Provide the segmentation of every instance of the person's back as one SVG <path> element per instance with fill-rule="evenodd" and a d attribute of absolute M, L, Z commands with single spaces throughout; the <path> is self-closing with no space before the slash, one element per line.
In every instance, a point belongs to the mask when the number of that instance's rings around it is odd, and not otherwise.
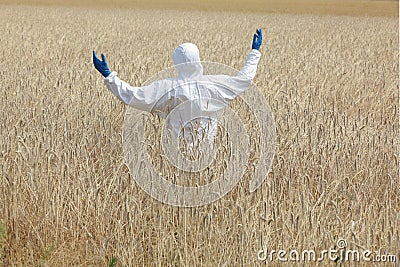
<path fill-rule="evenodd" d="M 154 82 L 149 85 L 141 87 L 133 87 L 118 78 L 117 73 L 109 71 L 104 56 L 102 62 L 97 58 L 94 51 L 93 55 L 94 66 L 105 76 L 105 84 L 113 94 L 125 103 L 135 108 L 156 114 L 165 119 L 167 127 L 173 135 L 183 137 L 190 145 L 205 138 L 212 144 L 217 130 L 217 112 L 225 108 L 228 103 L 242 93 L 250 88 L 257 69 L 261 54 L 259 50 L 262 40 L 262 33 L 260 28 L 254 36 L 252 49 L 248 56 L 245 64 L 237 76 L 217 75 L 203 75 L 203 67 L 200 61 L 199 51 L 196 45 L 189 43 L 185 43 L 177 47 L 172 55 L 179 76 Z"/>

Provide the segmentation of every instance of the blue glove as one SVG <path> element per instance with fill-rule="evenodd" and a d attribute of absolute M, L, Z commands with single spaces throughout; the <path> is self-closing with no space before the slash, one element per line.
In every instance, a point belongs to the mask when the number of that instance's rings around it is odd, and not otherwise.
<path fill-rule="evenodd" d="M 96 69 L 105 77 L 109 76 L 111 72 L 110 71 L 107 64 L 106 59 L 104 55 L 105 54 L 101 54 L 102 58 L 102 61 L 98 58 L 95 51 L 93 51 L 93 63 Z"/>
<path fill-rule="evenodd" d="M 255 34 L 254 35 L 253 39 L 252 48 L 253 49 L 259 50 L 260 47 L 262 43 L 262 29 L 260 28 L 261 29 L 257 29 Z"/>

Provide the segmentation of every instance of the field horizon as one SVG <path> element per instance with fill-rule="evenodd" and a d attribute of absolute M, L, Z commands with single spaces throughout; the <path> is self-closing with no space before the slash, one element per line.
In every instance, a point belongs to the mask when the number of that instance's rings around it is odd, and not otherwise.
<path fill-rule="evenodd" d="M 57 0 L 0 0 L 0 4 L 15 5 L 52 6 L 80 7 L 113 8 L 146 9 L 178 10 L 197 11 L 247 12 L 260 13 L 278 13 L 301 14 L 335 15 L 356 16 L 372 16 L 395 17 L 399 17 L 399 2 L 395 0 L 308 0 L 304 1 L 294 0 L 251 0 L 247 1 L 239 0 L 224 0 L 220 1 L 206 0 L 196 1 L 198 0 L 173 0 L 165 1 L 159 0 L 147 1 L 133 0 L 135 1 L 123 0 L 112 1 L 100 0 L 71 0 L 67 1 Z"/>

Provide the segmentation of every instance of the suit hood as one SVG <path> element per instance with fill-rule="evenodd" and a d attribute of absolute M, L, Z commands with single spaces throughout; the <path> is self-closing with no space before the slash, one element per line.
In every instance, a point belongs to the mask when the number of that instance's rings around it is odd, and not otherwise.
<path fill-rule="evenodd" d="M 203 72 L 203 68 L 200 62 L 199 49 L 195 44 L 189 43 L 185 43 L 178 46 L 174 51 L 172 55 L 175 66 L 179 73 L 178 79 L 179 78 L 183 79 L 194 78 L 202 76 Z"/>

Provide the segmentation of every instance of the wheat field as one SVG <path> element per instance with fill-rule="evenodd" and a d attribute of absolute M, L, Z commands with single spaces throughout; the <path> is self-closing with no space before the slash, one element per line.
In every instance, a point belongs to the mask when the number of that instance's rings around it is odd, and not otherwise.
<path fill-rule="evenodd" d="M 307 14 L 253 13 L 61 7 L 47 7 L 3 5 L 0 10 L 0 20 L 2 27 L 0 58 L 1 85 L 0 186 L 0 265 L 9 266 L 110 266 L 165 266 L 254 266 L 266 264 L 257 258 L 258 251 L 267 245 L 271 249 L 327 249 L 334 246 L 339 238 L 345 238 L 351 248 L 360 248 L 397 255 L 397 265 L 400 260 L 399 101 L 398 72 L 399 42 L 398 17 L 360 17 Z M 126 107 L 107 90 L 100 75 L 92 65 L 92 50 L 105 53 L 111 69 L 117 71 L 120 77 L 134 85 L 140 85 L 160 71 L 172 65 L 171 52 L 182 42 L 193 42 L 199 47 L 202 60 L 218 62 L 240 69 L 251 46 L 252 35 L 257 26 L 264 29 L 262 57 L 254 82 L 262 91 L 274 114 L 276 129 L 276 152 L 271 172 L 261 188 L 250 194 L 245 179 L 222 199 L 203 207 L 182 208 L 165 205 L 153 199 L 139 188 L 129 173 L 122 151 L 121 133 Z M 320 262 L 296 262 L 297 266 L 353 266 L 371 263 L 331 261 Z M 275 260 L 268 265 L 274 266 L 282 264 Z M 393 266 L 381 262 L 378 266 Z"/>

